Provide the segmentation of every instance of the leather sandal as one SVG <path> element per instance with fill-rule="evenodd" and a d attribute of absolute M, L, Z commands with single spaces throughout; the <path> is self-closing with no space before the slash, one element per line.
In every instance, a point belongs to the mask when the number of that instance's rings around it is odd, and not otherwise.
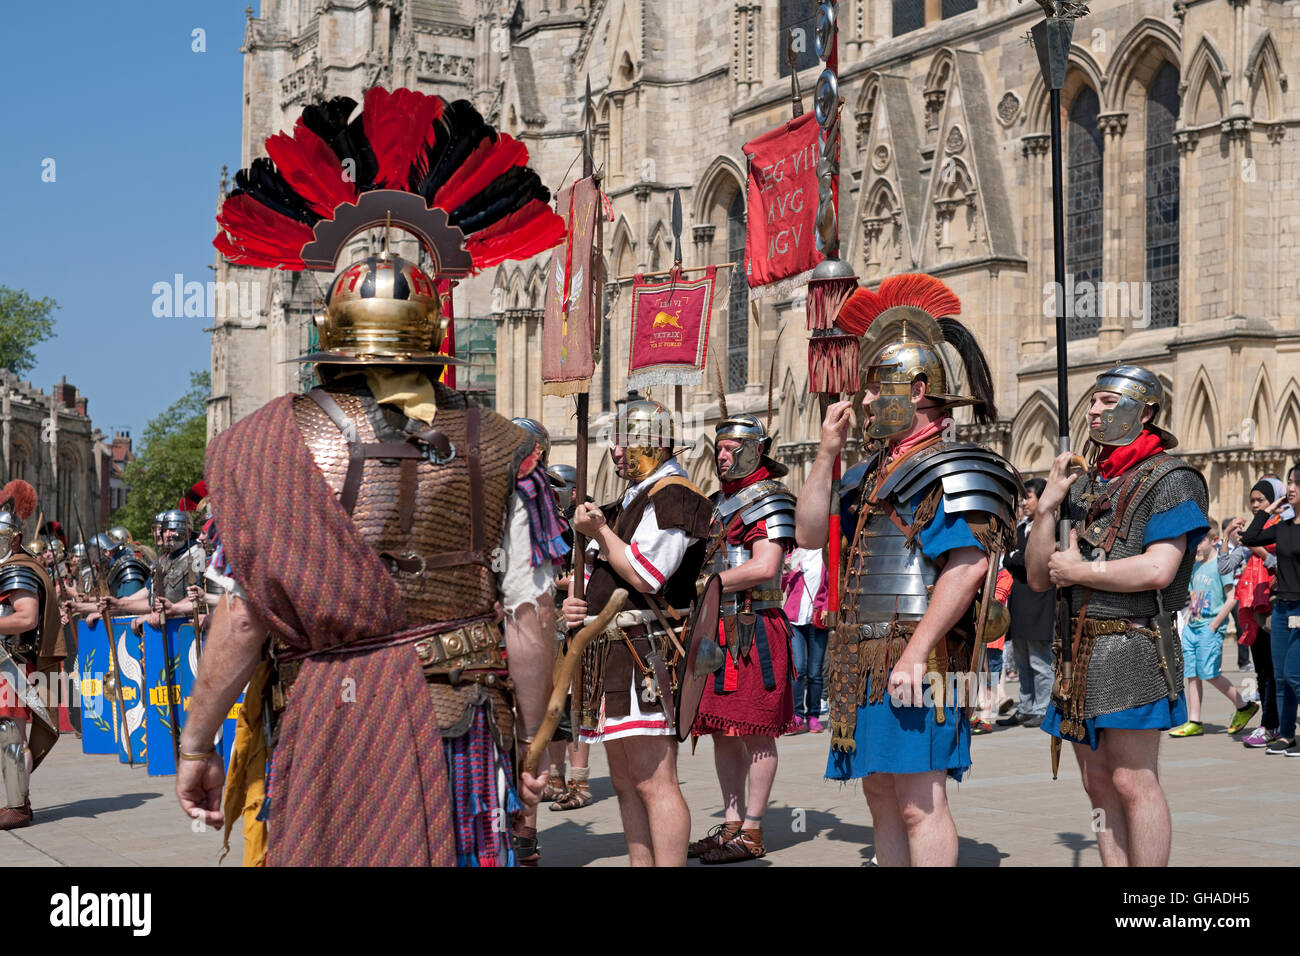
<path fill-rule="evenodd" d="M 577 809 L 588 806 L 593 799 L 588 782 L 584 781 L 569 781 L 567 792 L 550 805 L 550 811 L 561 811 Z"/>
<path fill-rule="evenodd" d="M 700 858 L 710 851 L 717 848 L 729 841 L 739 832 L 742 825 L 740 821 L 732 821 L 719 824 L 712 828 L 705 837 L 690 844 L 688 848 L 688 859 Z"/>
<path fill-rule="evenodd" d="M 543 789 L 540 796 L 540 802 L 555 802 L 563 799 L 569 790 L 562 777 L 557 783 L 552 777 Z"/>
<path fill-rule="evenodd" d="M 536 828 L 520 826 L 510 835 L 515 852 L 517 865 L 521 867 L 538 867 L 540 862 L 540 851 Z"/>
<path fill-rule="evenodd" d="M 763 857 L 766 852 L 762 837 L 762 830 L 758 829 L 742 829 L 729 841 L 709 851 L 700 858 L 703 864 L 722 864 L 757 859 Z"/>

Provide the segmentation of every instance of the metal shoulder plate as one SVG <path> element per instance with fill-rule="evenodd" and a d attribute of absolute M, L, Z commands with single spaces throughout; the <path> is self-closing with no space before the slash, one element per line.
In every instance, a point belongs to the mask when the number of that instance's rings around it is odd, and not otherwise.
<path fill-rule="evenodd" d="M 916 455 L 891 474 L 877 492 L 878 498 L 892 495 L 899 501 L 909 501 L 936 481 L 942 481 L 945 513 L 952 514 L 979 510 L 992 514 L 1012 525 L 1023 484 L 1016 469 L 999 454 L 972 443 L 942 443 Z"/>
<path fill-rule="evenodd" d="M 766 530 L 769 540 L 794 537 L 796 500 L 793 494 L 783 487 L 765 496 L 742 512 L 742 520 L 746 526 L 752 525 L 761 520 L 766 520 Z"/>
<path fill-rule="evenodd" d="M 149 568 L 137 555 L 127 555 L 118 561 L 109 572 L 109 583 L 114 589 L 125 582 L 133 582 L 144 584 L 149 579 Z"/>
<path fill-rule="evenodd" d="M 725 526 L 741 509 L 748 509 L 770 496 L 780 493 L 788 493 L 783 484 L 777 480 L 764 479 L 742 489 L 717 505 L 718 516 Z"/>
<path fill-rule="evenodd" d="M 41 586 L 40 577 L 32 568 L 20 565 L 0 566 L 0 593 L 16 591 L 25 591 L 40 596 L 41 592 Z"/>

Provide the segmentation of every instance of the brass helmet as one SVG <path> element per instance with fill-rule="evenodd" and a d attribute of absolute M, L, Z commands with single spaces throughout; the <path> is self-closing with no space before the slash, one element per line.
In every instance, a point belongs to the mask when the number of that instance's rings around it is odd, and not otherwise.
<path fill-rule="evenodd" d="M 132 539 L 130 532 L 125 526 L 114 526 L 105 532 L 108 538 L 118 545 L 130 543 Z"/>
<path fill-rule="evenodd" d="M 664 406 L 652 400 L 636 400 L 621 406 L 616 422 L 613 445 L 625 449 L 623 478 L 633 483 L 644 480 L 671 457 L 675 436 L 672 415 Z"/>
<path fill-rule="evenodd" d="M 1120 398 L 1116 405 L 1104 412 L 1097 427 L 1089 429 L 1089 437 L 1097 444 L 1108 447 L 1118 447 L 1130 444 L 1146 429 L 1158 434 L 1166 451 L 1177 446 L 1177 437 L 1154 424 L 1164 401 L 1163 388 L 1155 375 L 1147 369 L 1132 365 L 1121 365 L 1100 373 L 1092 392 L 1110 392 L 1118 394 Z M 1144 425 L 1141 418 L 1148 407 L 1153 413 L 1150 421 Z"/>
<path fill-rule="evenodd" d="M 916 408 L 910 397 L 913 383 L 923 376 L 927 384 L 926 398 L 950 407 L 972 404 L 973 399 L 949 392 L 949 383 L 939 344 L 943 339 L 933 318 L 921 309 L 910 306 L 896 306 L 881 316 L 867 336 L 874 348 L 864 350 L 860 367 L 862 381 L 877 380 L 880 384 L 879 396 L 869 404 L 874 417 L 866 435 L 873 439 L 887 439 L 907 432 L 913 425 Z"/>
<path fill-rule="evenodd" d="M 34 555 L 39 557 L 49 550 L 49 546 L 45 539 L 39 536 L 28 546 L 28 550 Z"/>
<path fill-rule="evenodd" d="M 756 415 L 741 413 L 726 418 L 715 426 L 715 449 L 722 440 L 732 440 L 740 442 L 741 446 L 732 457 L 732 463 L 725 473 L 717 471 L 719 479 L 730 481 L 742 479 L 752 474 L 761 466 L 765 465 L 774 478 L 784 476 L 788 471 L 784 465 L 768 457 L 772 439 L 768 434 L 766 428 Z M 715 457 L 715 470 L 720 468 Z"/>
<path fill-rule="evenodd" d="M 386 251 L 357 260 L 335 276 L 327 293 L 324 312 L 315 318 L 322 351 L 303 356 L 300 361 L 334 364 L 456 364 L 453 358 L 438 354 L 444 339 L 446 320 L 442 317 L 439 295 L 433 280 L 413 263 Z"/>

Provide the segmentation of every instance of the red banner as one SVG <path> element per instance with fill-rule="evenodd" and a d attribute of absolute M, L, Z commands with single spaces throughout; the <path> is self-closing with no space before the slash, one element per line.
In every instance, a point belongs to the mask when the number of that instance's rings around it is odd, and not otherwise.
<path fill-rule="evenodd" d="M 588 177 L 561 191 L 557 200 L 557 210 L 566 219 L 567 235 L 565 242 L 553 251 L 548 277 L 542 335 L 542 394 L 564 395 L 588 392 L 594 371 L 597 302 L 604 278 L 598 274 L 600 262 L 598 252 L 602 218 L 602 196 L 592 177 Z"/>
<path fill-rule="evenodd" d="M 814 223 L 818 200 L 817 159 L 818 125 L 810 111 L 745 144 L 744 151 L 748 161 L 747 224 L 745 267 L 748 285 L 751 289 L 796 276 L 814 268 L 823 258 L 816 248 Z"/>
<path fill-rule="evenodd" d="M 646 282 L 641 274 L 634 276 L 632 296 L 632 325 L 628 372 L 628 389 L 639 389 L 655 385 L 697 385 L 702 381 L 709 329 L 716 268 L 710 265 L 701 278 L 687 281 L 674 271 L 667 282 Z"/>

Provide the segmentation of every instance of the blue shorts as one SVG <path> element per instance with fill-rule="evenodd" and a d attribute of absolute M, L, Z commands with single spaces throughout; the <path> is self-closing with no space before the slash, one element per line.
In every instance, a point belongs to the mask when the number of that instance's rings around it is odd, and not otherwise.
<path fill-rule="evenodd" d="M 1181 641 L 1184 660 L 1185 677 L 1190 678 L 1212 679 L 1220 676 L 1221 671 L 1223 647 L 1223 633 L 1219 631 L 1211 631 L 1205 626 L 1198 627 L 1190 623 L 1181 631 Z"/>
<path fill-rule="evenodd" d="M 945 720 L 941 723 L 936 722 L 934 707 L 896 707 L 887 693 L 880 703 L 858 706 L 854 738 L 857 750 L 848 752 L 831 749 L 825 777 L 832 780 L 845 781 L 860 779 L 874 773 L 919 773 L 941 769 L 959 782 L 970 765 L 970 724 L 958 707 L 944 707 Z M 870 695 L 870 678 L 866 693 Z"/>
<path fill-rule="evenodd" d="M 1167 730 L 1185 723 L 1188 719 L 1185 694 L 1181 693 L 1172 704 L 1164 697 L 1152 702 L 1084 720 L 1085 730 L 1083 741 L 1094 751 L 1098 748 L 1100 731 L 1107 728 L 1120 729 L 1144 729 Z M 1042 729 L 1053 736 L 1072 741 L 1074 738 L 1064 738 L 1060 732 L 1061 716 L 1053 700 L 1048 706 L 1043 718 Z"/>

